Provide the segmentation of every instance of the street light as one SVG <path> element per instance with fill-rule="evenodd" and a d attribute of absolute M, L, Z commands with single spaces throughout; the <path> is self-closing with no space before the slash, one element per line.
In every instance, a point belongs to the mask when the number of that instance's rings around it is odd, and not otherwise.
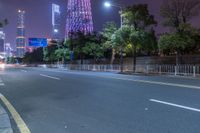
<path fill-rule="evenodd" d="M 120 26 L 122 29 L 123 25 L 123 17 L 121 13 L 122 13 L 123 9 L 123 7 L 119 5 L 115 4 L 111 4 L 110 2 L 106 1 L 104 4 L 104 6 L 108 8 L 113 7 L 117 8 L 121 11 L 119 12 L 120 18 Z M 121 72 L 123 72 L 123 49 L 121 46 L 120 53 L 120 58 Z"/>
<path fill-rule="evenodd" d="M 111 3 L 109 2 L 105 2 L 104 5 L 106 7 L 111 7 Z"/>
<path fill-rule="evenodd" d="M 105 3 L 104 1 L 104 6 L 107 8 L 114 7 L 119 9 L 121 11 L 118 13 L 122 13 L 123 7 L 119 5 L 110 3 L 111 2 L 106 1 Z M 119 14 L 120 16 L 120 25 L 122 28 L 123 24 L 123 18 L 121 14 Z"/>
<path fill-rule="evenodd" d="M 59 32 L 58 29 L 54 29 L 54 33 L 58 33 Z"/>

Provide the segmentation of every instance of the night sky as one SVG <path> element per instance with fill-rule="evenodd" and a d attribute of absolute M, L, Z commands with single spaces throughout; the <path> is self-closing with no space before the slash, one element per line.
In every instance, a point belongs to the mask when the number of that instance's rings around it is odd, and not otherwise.
<path fill-rule="evenodd" d="M 67 0 L 0 0 L 0 19 L 5 18 L 9 19 L 9 25 L 7 25 L 4 29 L 4 30 L 6 34 L 6 42 L 10 42 L 13 47 L 15 45 L 16 29 L 17 10 L 20 9 L 24 9 L 26 12 L 26 36 L 27 38 L 32 37 L 51 37 L 51 29 L 52 31 L 51 22 L 51 4 L 54 3 L 58 4 L 61 6 L 62 18 L 62 26 L 61 24 L 62 34 L 64 38 L 64 33 L 66 18 L 66 14 Z M 93 18 L 95 31 L 99 31 L 101 30 L 104 23 L 108 21 L 115 21 L 119 24 L 120 21 L 118 13 L 118 10 L 113 8 L 111 9 L 106 9 L 103 5 L 103 1 L 105 0 L 91 0 L 92 4 L 93 14 Z M 162 19 L 159 15 L 160 6 L 162 2 L 162 0 L 109 0 L 119 4 L 124 5 L 124 6 L 129 5 L 136 3 L 148 3 L 151 14 L 155 15 L 156 19 L 159 23 L 159 24 L 156 29 L 158 34 L 166 31 L 167 29 L 162 27 Z M 195 26 L 199 26 L 200 22 L 200 21 L 199 17 L 197 17 L 192 21 Z"/>

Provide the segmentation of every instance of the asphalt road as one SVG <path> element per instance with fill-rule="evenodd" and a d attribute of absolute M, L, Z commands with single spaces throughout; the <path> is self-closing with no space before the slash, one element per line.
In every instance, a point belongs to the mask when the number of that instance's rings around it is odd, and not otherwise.
<path fill-rule="evenodd" d="M 200 79 L 192 79 L 171 77 L 159 76 L 134 76 L 122 75 L 111 73 L 80 72 L 72 71 L 63 71 L 54 69 L 30 68 L 19 67 L 17 68 L 8 68 L 0 71 L 0 79 L 4 82 L 0 86 L 0 93 L 4 95 L 11 103 L 27 125 L 32 133 L 200 133 Z"/>

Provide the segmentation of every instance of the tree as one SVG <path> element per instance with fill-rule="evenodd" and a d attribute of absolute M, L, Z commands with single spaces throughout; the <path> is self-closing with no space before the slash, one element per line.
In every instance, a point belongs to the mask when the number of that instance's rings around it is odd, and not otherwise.
<path fill-rule="evenodd" d="M 56 50 L 55 51 L 55 56 L 58 61 L 63 60 L 61 61 L 65 63 L 66 58 L 68 61 L 70 58 L 70 53 L 68 49 L 66 48 L 60 48 Z"/>
<path fill-rule="evenodd" d="M 164 21 L 164 25 L 167 26 L 174 28 L 176 31 L 181 32 L 180 29 L 179 30 L 181 24 L 185 24 L 189 22 L 191 19 L 192 18 L 198 15 L 200 7 L 200 0 L 165 0 L 162 5 L 160 10 L 161 16 L 165 19 Z"/>
<path fill-rule="evenodd" d="M 157 22 L 155 20 L 153 15 L 149 14 L 148 5 L 146 4 L 137 4 L 139 5 L 135 5 L 125 8 L 122 12 L 122 16 L 124 20 L 124 25 L 128 25 L 133 27 L 134 28 L 136 29 L 134 30 L 139 30 L 143 29 L 144 30 L 148 27 L 153 25 L 153 26 L 157 24 Z"/>
<path fill-rule="evenodd" d="M 135 5 L 125 8 L 122 12 L 122 16 L 124 19 L 124 24 L 129 26 L 131 30 L 130 38 L 130 42 L 132 46 L 133 56 L 133 72 L 135 72 L 136 68 L 136 60 L 137 48 L 141 48 L 145 49 L 146 48 L 151 48 L 148 46 L 153 46 L 157 45 L 155 35 L 152 29 L 153 26 L 156 26 L 157 22 L 155 21 L 154 16 L 149 13 L 148 6 L 147 4 L 137 4 L 139 5 Z"/>
<path fill-rule="evenodd" d="M 110 49 L 112 50 L 112 54 L 110 64 L 114 64 L 113 63 L 115 59 L 116 51 L 116 49 L 112 42 L 112 36 L 115 32 L 116 30 L 117 32 L 117 27 L 116 23 L 112 22 L 108 22 L 104 25 L 103 32 L 101 33 L 105 39 L 105 41 L 103 43 L 104 48 L 106 49 Z"/>
<path fill-rule="evenodd" d="M 166 34 L 161 36 L 159 40 L 159 46 L 161 50 L 163 50 L 164 53 L 173 54 L 175 53 L 176 55 L 176 63 L 177 65 L 180 64 L 179 59 L 180 54 L 184 54 L 184 51 L 192 46 L 195 42 L 195 40 L 190 36 L 186 34 L 174 33 L 170 34 Z"/>
<path fill-rule="evenodd" d="M 114 46 L 116 48 L 119 50 L 120 50 L 120 58 L 121 72 L 123 72 L 123 58 L 124 48 L 129 44 L 130 40 L 130 35 L 131 31 L 129 26 L 124 26 L 122 27 L 115 32 L 112 37 L 112 39 L 111 39 Z"/>
<path fill-rule="evenodd" d="M 96 63 L 96 59 L 99 58 L 103 57 L 104 56 L 103 49 L 101 45 L 101 44 L 93 42 L 87 42 L 85 47 L 83 48 L 83 52 L 88 55 L 91 56 L 93 56 L 94 60 L 94 65 Z"/>
<path fill-rule="evenodd" d="M 77 32 L 75 32 L 71 33 L 69 42 L 71 50 L 73 50 L 76 56 L 81 59 L 81 64 L 83 64 L 83 60 L 85 56 L 84 51 L 83 53 L 83 48 L 84 48 L 88 39 L 90 35 L 91 34 L 84 35 L 86 34 L 80 31 Z"/>
<path fill-rule="evenodd" d="M 6 19 L 2 20 L 4 21 L 0 21 L 0 28 L 1 28 L 8 24 L 8 20 Z"/>
<path fill-rule="evenodd" d="M 33 51 L 34 52 L 29 52 L 25 53 L 25 56 L 23 58 L 23 62 L 26 63 L 30 64 L 35 63 L 42 63 L 43 61 L 43 48 L 41 47 L 42 48 L 38 48 Z"/>
<path fill-rule="evenodd" d="M 44 61 L 45 61 L 49 63 L 55 63 L 53 62 L 57 61 L 57 56 L 56 58 L 55 51 L 57 50 L 57 46 L 55 45 L 51 45 L 43 49 L 43 57 Z"/>

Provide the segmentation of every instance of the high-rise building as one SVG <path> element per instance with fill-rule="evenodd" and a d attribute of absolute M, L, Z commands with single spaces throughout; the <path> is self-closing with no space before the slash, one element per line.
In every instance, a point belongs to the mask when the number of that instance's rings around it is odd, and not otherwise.
<path fill-rule="evenodd" d="M 3 29 L 0 29 L 0 53 L 2 54 L 4 52 L 4 48 L 5 38 L 5 32 L 4 34 Z"/>
<path fill-rule="evenodd" d="M 23 57 L 25 53 L 26 40 L 25 37 L 25 11 L 21 10 L 18 10 L 17 26 L 17 30 L 16 45 L 16 56 L 19 57 Z"/>
<path fill-rule="evenodd" d="M 68 38 L 70 34 L 68 33 L 73 32 L 77 32 L 79 31 L 85 33 L 89 33 L 93 31 L 93 22 L 92 17 L 91 4 L 90 0 L 68 0 L 67 14 L 66 29 L 66 37 Z"/>
<path fill-rule="evenodd" d="M 60 26 L 61 20 L 60 22 L 61 18 L 60 6 L 56 4 L 52 4 L 52 36 L 53 34 L 52 38 L 58 40 L 56 39 L 60 39 Z"/>
<path fill-rule="evenodd" d="M 11 57 L 12 55 L 13 48 L 12 50 L 11 45 L 10 43 L 5 43 L 5 57 L 8 58 L 6 57 Z"/>

